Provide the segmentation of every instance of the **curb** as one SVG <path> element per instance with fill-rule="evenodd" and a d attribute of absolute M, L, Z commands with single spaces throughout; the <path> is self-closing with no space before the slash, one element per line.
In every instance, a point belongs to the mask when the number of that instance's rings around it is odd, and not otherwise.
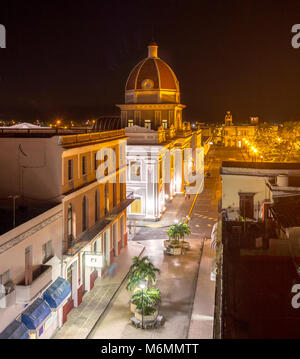
<path fill-rule="evenodd" d="M 129 269 L 128 271 L 117 288 L 110 299 L 102 312 L 89 332 L 85 338 L 86 339 L 91 339 L 90 337 L 93 333 L 97 326 L 100 322 L 104 314 L 112 303 L 117 293 L 126 280 L 128 276 L 129 272 Z M 146 247 L 141 244 L 142 243 L 136 242 L 134 242 L 138 245 L 143 247 L 138 257 L 140 257 L 144 251 Z"/>

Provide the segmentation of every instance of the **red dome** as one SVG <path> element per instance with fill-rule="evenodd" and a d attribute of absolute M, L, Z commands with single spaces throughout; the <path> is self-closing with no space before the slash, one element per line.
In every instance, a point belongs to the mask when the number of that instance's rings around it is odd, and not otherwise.
<path fill-rule="evenodd" d="M 143 90 L 142 84 L 144 80 L 152 80 L 152 85 L 151 90 L 158 90 L 162 89 L 169 90 L 179 91 L 179 86 L 178 81 L 174 73 L 170 67 L 166 63 L 160 59 L 156 57 L 148 57 L 137 64 L 131 72 L 128 78 L 125 88 L 126 91 L 133 90 Z"/>

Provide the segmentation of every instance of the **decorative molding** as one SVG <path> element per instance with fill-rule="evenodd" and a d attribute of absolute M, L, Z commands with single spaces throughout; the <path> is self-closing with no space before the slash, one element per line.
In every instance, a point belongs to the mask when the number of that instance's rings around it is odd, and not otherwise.
<path fill-rule="evenodd" d="M 1 254 L 16 245 L 30 236 L 34 234 L 55 221 L 60 218 L 62 218 L 62 209 L 61 211 L 43 221 L 38 224 L 27 230 L 21 234 L 11 239 L 0 246 L 0 254 Z"/>

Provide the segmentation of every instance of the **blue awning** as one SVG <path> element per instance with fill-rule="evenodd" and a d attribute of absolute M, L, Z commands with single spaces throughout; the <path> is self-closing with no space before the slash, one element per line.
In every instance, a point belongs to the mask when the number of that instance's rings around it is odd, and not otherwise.
<path fill-rule="evenodd" d="M 28 329 L 32 330 L 37 329 L 42 322 L 51 314 L 51 310 L 49 306 L 46 301 L 45 302 L 42 298 L 38 298 L 28 307 L 26 309 L 22 314 L 21 317 L 21 321 L 25 324 Z"/>
<path fill-rule="evenodd" d="M 59 277 L 47 288 L 48 289 L 44 292 L 43 297 L 47 302 L 51 308 L 57 308 L 67 297 L 71 292 L 71 287 L 69 282 L 61 277 Z"/>
<path fill-rule="evenodd" d="M 29 339 L 28 329 L 23 323 L 16 320 L 14 320 L 0 335 L 0 339 Z"/>

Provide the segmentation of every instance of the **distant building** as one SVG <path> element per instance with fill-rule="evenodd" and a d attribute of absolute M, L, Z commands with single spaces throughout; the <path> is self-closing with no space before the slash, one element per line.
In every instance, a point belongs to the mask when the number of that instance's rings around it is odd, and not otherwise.
<path fill-rule="evenodd" d="M 243 147 L 243 138 L 247 138 L 250 141 L 254 139 L 256 131 L 258 124 L 258 118 L 254 121 L 249 125 L 234 125 L 232 120 L 232 116 L 230 112 L 231 111 L 227 111 L 225 118 L 225 125 L 222 130 L 223 142 L 226 147 Z"/>
<path fill-rule="evenodd" d="M 294 193 L 300 193 L 300 163 L 282 163 L 260 162 L 231 162 L 223 162 L 221 167 L 222 187 L 222 209 L 227 210 L 230 220 L 237 220 L 241 217 L 255 220 L 262 219 L 264 207 L 265 203 L 273 202 L 275 198 L 288 196 Z"/>

